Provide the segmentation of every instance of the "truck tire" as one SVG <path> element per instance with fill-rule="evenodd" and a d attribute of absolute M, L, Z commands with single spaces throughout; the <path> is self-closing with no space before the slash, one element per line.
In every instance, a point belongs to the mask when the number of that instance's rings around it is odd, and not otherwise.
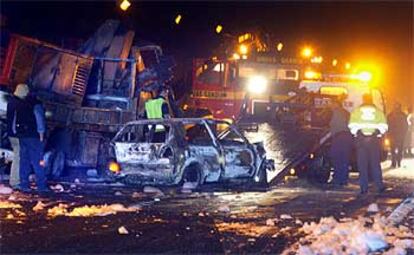
<path fill-rule="evenodd" d="M 45 167 L 45 172 L 53 178 L 57 178 L 62 176 L 64 170 L 66 157 L 64 152 L 62 151 L 52 151 L 46 166 Z"/>

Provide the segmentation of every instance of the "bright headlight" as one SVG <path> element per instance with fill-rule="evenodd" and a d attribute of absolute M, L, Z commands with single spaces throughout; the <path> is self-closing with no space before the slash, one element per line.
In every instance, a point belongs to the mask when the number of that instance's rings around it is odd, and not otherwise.
<path fill-rule="evenodd" d="M 252 76 L 248 81 L 247 88 L 250 93 L 253 93 L 260 94 L 265 92 L 267 88 L 268 82 L 266 78 L 262 76 Z"/>

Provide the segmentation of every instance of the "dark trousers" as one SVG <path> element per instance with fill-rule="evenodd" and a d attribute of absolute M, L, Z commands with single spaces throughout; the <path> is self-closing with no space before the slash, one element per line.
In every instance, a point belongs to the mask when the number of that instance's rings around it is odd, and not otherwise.
<path fill-rule="evenodd" d="M 400 167 L 403 156 L 404 143 L 404 139 L 398 138 L 391 138 L 391 147 L 392 165 L 394 167 Z"/>
<path fill-rule="evenodd" d="M 20 186 L 23 188 L 29 188 L 29 176 L 31 171 L 31 167 L 33 167 L 36 177 L 36 184 L 38 189 L 46 189 L 46 179 L 44 169 L 40 163 L 43 158 L 43 152 L 44 146 L 42 142 L 37 138 L 20 138 Z"/>
<path fill-rule="evenodd" d="M 332 143 L 330 149 L 330 156 L 334 169 L 334 171 L 332 183 L 340 185 L 346 185 L 348 181 L 349 172 L 350 158 L 352 150 L 353 143 L 353 139 L 352 135 L 348 132 L 341 132 L 334 135 L 332 139 Z"/>
<path fill-rule="evenodd" d="M 372 137 L 359 136 L 356 141 L 357 159 L 357 165 L 359 172 L 359 177 L 360 187 L 362 192 L 368 192 L 368 176 L 371 176 L 377 189 L 379 190 L 383 189 L 382 171 L 380 163 L 381 159 L 381 154 L 380 139 L 374 136 Z"/>

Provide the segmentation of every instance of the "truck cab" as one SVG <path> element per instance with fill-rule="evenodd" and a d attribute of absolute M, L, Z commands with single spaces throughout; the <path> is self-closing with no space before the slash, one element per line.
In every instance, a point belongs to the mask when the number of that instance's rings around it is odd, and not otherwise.
<path fill-rule="evenodd" d="M 270 105 L 275 102 L 283 102 L 293 95 L 297 91 L 299 84 L 300 70 L 299 65 L 286 63 L 282 59 L 276 58 L 255 57 L 254 59 L 230 59 L 226 60 L 210 59 L 198 59 L 194 61 L 193 68 L 193 78 L 191 98 L 189 102 L 189 108 L 206 109 L 209 113 L 216 118 L 232 120 L 238 119 L 244 114 L 265 116 L 270 110 Z"/>

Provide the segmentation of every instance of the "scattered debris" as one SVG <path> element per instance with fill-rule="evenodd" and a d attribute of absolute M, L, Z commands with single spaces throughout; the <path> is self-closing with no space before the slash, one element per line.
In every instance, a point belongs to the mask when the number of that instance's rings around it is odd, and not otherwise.
<path fill-rule="evenodd" d="M 74 181 L 75 184 L 80 184 L 81 183 L 79 179 L 77 177 Z"/>
<path fill-rule="evenodd" d="M 154 199 L 155 202 L 159 202 L 160 200 L 161 199 L 157 197 L 155 198 Z"/>
<path fill-rule="evenodd" d="M 267 219 L 266 221 L 266 225 L 269 226 L 275 226 L 275 220 L 273 219 Z"/>
<path fill-rule="evenodd" d="M 58 205 L 52 208 L 48 209 L 47 215 L 51 217 L 62 216 L 60 215 L 65 215 L 67 212 L 68 205 L 60 203 Z"/>
<path fill-rule="evenodd" d="M 303 225 L 303 222 L 301 221 L 302 220 L 296 219 L 295 224 L 299 225 Z"/>
<path fill-rule="evenodd" d="M 102 205 L 93 205 L 89 206 L 87 205 L 80 207 L 76 207 L 71 210 L 73 211 L 68 211 L 68 206 L 66 205 L 60 204 L 48 210 L 48 215 L 52 217 L 60 216 L 77 217 L 87 217 L 102 216 L 106 216 L 111 214 L 115 214 L 118 212 L 135 212 L 139 210 L 137 207 L 133 207 L 125 208 L 122 204 Z"/>
<path fill-rule="evenodd" d="M 371 213 L 375 213 L 379 212 L 379 208 L 377 204 L 375 203 L 373 203 L 369 205 L 367 209 L 367 212 Z"/>
<path fill-rule="evenodd" d="M 23 207 L 19 204 L 14 203 L 6 201 L 0 201 L 0 209 L 8 209 L 17 208 L 21 208 Z"/>
<path fill-rule="evenodd" d="M 2 185 L 0 185 L 0 195 L 8 195 L 12 193 L 13 191 L 14 190 L 9 187 Z"/>
<path fill-rule="evenodd" d="M 123 194 L 121 191 L 117 191 L 113 194 L 116 196 L 122 196 Z"/>
<path fill-rule="evenodd" d="M 14 195 L 10 195 L 8 199 L 10 201 L 17 201 L 17 197 Z"/>
<path fill-rule="evenodd" d="M 123 226 L 122 226 L 118 228 L 118 233 L 122 235 L 124 235 L 129 234 L 128 230 Z"/>
<path fill-rule="evenodd" d="M 412 194 L 411 197 L 410 197 L 406 199 L 389 215 L 388 220 L 390 223 L 391 224 L 395 225 L 401 222 L 410 212 L 414 210 L 414 194 Z"/>
<path fill-rule="evenodd" d="M 294 218 L 290 215 L 286 214 L 282 214 L 281 216 L 280 214 L 280 219 L 287 219 L 285 220 L 289 219 L 293 219 Z"/>
<path fill-rule="evenodd" d="M 31 209 L 34 211 L 39 211 L 44 210 L 46 206 L 42 201 L 38 201 L 36 205 Z"/>
<path fill-rule="evenodd" d="M 56 192 L 61 193 L 59 192 L 63 192 L 65 191 L 64 187 L 60 184 L 56 184 L 56 185 L 53 186 L 53 185 L 49 187 Z"/>

